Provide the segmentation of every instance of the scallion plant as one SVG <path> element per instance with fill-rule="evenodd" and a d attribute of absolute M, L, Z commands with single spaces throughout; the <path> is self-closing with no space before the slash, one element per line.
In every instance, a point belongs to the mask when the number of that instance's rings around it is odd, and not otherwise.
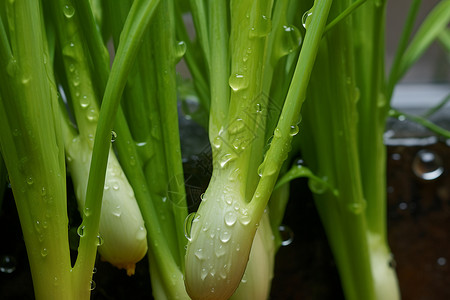
<path fill-rule="evenodd" d="M 414 0 L 389 76 L 384 75 L 384 45 L 386 0 L 331 1 L 245 0 L 241 1 L 165 0 L 107 1 L 72 0 L 32 1 L 16 0 L 2 2 L 0 8 L 0 151 L 7 169 L 25 238 L 37 299 L 89 299 L 97 246 L 102 257 L 132 274 L 135 265 L 147 252 L 153 295 L 157 299 L 264 299 L 269 297 L 275 253 L 280 245 L 279 228 L 289 196 L 289 180 L 306 176 L 336 261 L 346 299 L 398 299 L 399 292 L 386 235 L 386 157 L 383 136 L 386 117 L 401 113 L 389 109 L 395 84 L 436 38 L 448 49 L 449 0 L 442 0 L 423 23 L 412 39 L 411 34 L 420 0 Z M 212 152 L 213 173 L 197 212 L 188 216 L 178 121 L 177 64 L 183 58 L 188 67 L 199 110 L 191 116 L 207 129 Z M 67 230 L 66 173 L 72 177 L 82 219 L 76 264 L 71 265 Z M 196 37 L 190 35 L 184 21 L 185 16 L 192 17 Z M 300 150 L 307 165 L 290 164 Z M 417 121 L 441 133 L 446 133 L 427 121 L 417 117 Z"/>

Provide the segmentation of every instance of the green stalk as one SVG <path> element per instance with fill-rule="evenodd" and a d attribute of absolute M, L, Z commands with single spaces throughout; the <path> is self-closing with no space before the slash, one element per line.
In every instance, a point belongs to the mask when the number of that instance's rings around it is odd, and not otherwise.
<path fill-rule="evenodd" d="M 139 42 L 149 22 L 158 1 L 135 1 L 125 24 L 123 33 L 126 38 L 120 45 L 115 58 L 103 99 L 96 132 L 86 195 L 85 211 L 100 211 L 102 202 L 97 199 L 102 199 L 104 180 L 108 156 L 111 140 L 111 133 L 115 117 L 126 80 L 138 50 Z M 90 253 L 95 253 L 97 244 L 97 236 L 99 220 L 99 215 L 91 214 L 85 214 L 82 224 L 86 229 L 86 233 L 80 238 L 79 255 L 75 264 L 73 273 L 75 274 L 76 286 L 81 287 L 90 285 L 85 278 L 81 278 L 76 274 L 86 272 L 86 268 L 92 269 L 96 259 L 89 256 Z"/>
<path fill-rule="evenodd" d="M 2 24 L 2 37 L 0 43 L 1 66 L 0 129 L 0 146 L 8 171 L 26 245 L 33 281 L 36 299 L 87 299 L 78 291 L 72 288 L 67 227 L 67 216 L 63 143 L 61 134 L 56 89 L 48 63 L 49 59 L 43 29 L 42 13 L 39 1 L 16 1 L 2 4 L 2 10 L 6 8 L 10 41 L 8 44 Z"/>

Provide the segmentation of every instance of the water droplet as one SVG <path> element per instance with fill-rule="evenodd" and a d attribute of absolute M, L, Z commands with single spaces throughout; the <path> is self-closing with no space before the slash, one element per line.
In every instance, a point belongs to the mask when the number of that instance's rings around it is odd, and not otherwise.
<path fill-rule="evenodd" d="M 97 273 L 97 269 L 98 268 L 94 267 L 92 272 L 93 274 Z"/>
<path fill-rule="evenodd" d="M 435 152 L 430 150 L 423 149 L 423 150 L 418 151 L 413 160 L 412 167 L 414 174 L 420 178 L 427 180 L 434 180 L 438 178 L 444 171 L 442 158 Z"/>
<path fill-rule="evenodd" d="M 88 121 L 93 122 L 97 121 L 98 117 L 98 111 L 95 109 L 92 109 L 88 110 L 88 111 L 86 115 L 87 120 L 88 118 Z M 92 138 L 93 140 L 93 137 Z"/>
<path fill-rule="evenodd" d="M 265 162 L 264 162 L 260 164 L 257 171 L 259 176 L 262 177 L 264 170 Z"/>
<path fill-rule="evenodd" d="M 84 210 L 84 215 L 87 217 L 91 215 L 91 211 L 89 207 L 85 207 Z"/>
<path fill-rule="evenodd" d="M 77 229 L 77 234 L 81 237 L 83 237 L 85 233 L 85 225 L 80 225 Z"/>
<path fill-rule="evenodd" d="M 88 107 L 90 104 L 90 99 L 85 95 L 83 96 L 82 96 L 79 103 L 80 103 L 81 108 L 83 108 L 83 109 Z"/>
<path fill-rule="evenodd" d="M 199 260 L 203 260 L 204 259 L 204 255 L 203 250 L 204 249 L 200 248 L 195 251 L 195 255 Z"/>
<path fill-rule="evenodd" d="M 219 258 L 225 255 L 227 251 L 227 247 L 223 246 L 225 245 L 221 243 L 215 243 L 214 248 L 215 254 L 217 258 Z M 215 274 L 215 269 L 214 272 Z"/>
<path fill-rule="evenodd" d="M 147 232 L 145 228 L 146 227 L 140 226 L 139 227 L 139 228 L 136 233 L 136 239 L 139 240 L 144 240 L 147 236 Z"/>
<path fill-rule="evenodd" d="M 111 141 L 112 143 L 116 141 L 117 137 L 117 133 L 115 131 L 111 131 Z"/>
<path fill-rule="evenodd" d="M 230 211 L 225 214 L 225 224 L 228 226 L 232 226 L 236 223 L 237 217 L 236 213 L 234 211 Z"/>
<path fill-rule="evenodd" d="M 232 134 L 236 134 L 239 133 L 244 130 L 245 126 L 245 123 L 243 119 L 239 118 L 238 118 L 233 122 L 232 123 L 229 128 L 229 132 Z"/>
<path fill-rule="evenodd" d="M 293 241 L 294 237 L 294 234 L 290 227 L 284 225 L 280 225 L 279 228 L 279 232 L 281 240 L 281 246 L 286 246 L 290 245 Z"/>
<path fill-rule="evenodd" d="M 10 59 L 8 63 L 6 68 L 8 75 L 12 77 L 16 76 L 19 71 L 19 67 L 16 59 Z"/>
<path fill-rule="evenodd" d="M 184 55 L 186 51 L 186 43 L 184 41 L 180 41 L 176 44 L 175 49 L 175 56 L 178 60 L 182 58 Z"/>
<path fill-rule="evenodd" d="M 220 160 L 220 162 L 219 163 L 221 168 L 224 168 L 228 163 L 234 159 L 236 158 L 230 153 L 226 153 L 228 154 L 224 154 Z"/>
<path fill-rule="evenodd" d="M 282 136 L 282 133 L 280 129 L 278 128 L 276 128 L 274 132 L 274 137 L 279 138 Z"/>
<path fill-rule="evenodd" d="M 313 9 L 310 10 L 305 12 L 302 17 L 302 25 L 306 30 L 310 22 L 311 18 L 309 18 L 312 14 L 313 13 Z"/>
<path fill-rule="evenodd" d="M 213 143 L 213 147 L 217 149 L 221 149 L 220 148 L 222 144 L 222 138 L 221 136 L 217 136 L 214 140 Z"/>
<path fill-rule="evenodd" d="M 34 182 L 33 178 L 30 176 L 31 177 L 27 177 L 26 181 L 28 185 L 32 185 Z"/>
<path fill-rule="evenodd" d="M 120 189 L 120 186 L 118 182 L 114 182 L 112 186 L 113 190 L 117 191 L 118 190 Z"/>
<path fill-rule="evenodd" d="M 120 205 L 118 205 L 113 209 L 112 214 L 117 217 L 121 217 L 121 213 L 122 213 Z"/>
<path fill-rule="evenodd" d="M 48 254 L 48 252 L 47 247 L 46 249 L 45 247 L 41 249 L 41 255 L 42 257 L 46 257 Z"/>
<path fill-rule="evenodd" d="M 364 200 L 360 201 L 362 202 L 349 203 L 347 206 L 348 210 L 352 213 L 356 215 L 363 213 L 366 207 L 366 201 Z"/>
<path fill-rule="evenodd" d="M 228 179 L 231 181 L 236 181 L 238 178 L 240 173 L 240 169 L 238 168 L 236 168 L 236 169 L 232 171 L 229 175 Z M 232 203 L 227 203 L 230 204 Z"/>
<path fill-rule="evenodd" d="M 264 37 L 268 35 L 270 33 L 272 25 L 271 23 L 271 19 L 265 15 L 261 15 L 257 18 L 256 18 L 254 26 L 251 29 L 249 35 L 250 38 Z"/>
<path fill-rule="evenodd" d="M 12 256 L 7 255 L 3 255 L 0 259 L 0 272 L 3 273 L 9 274 L 13 273 L 16 269 L 17 263 L 16 259 Z"/>
<path fill-rule="evenodd" d="M 251 216 L 249 215 L 242 215 L 242 213 L 239 217 L 239 221 L 242 225 L 246 226 L 247 225 L 251 222 Z"/>
<path fill-rule="evenodd" d="M 311 191 L 316 194 L 322 194 L 327 190 L 327 186 L 324 181 L 312 178 L 308 180 L 308 185 Z"/>
<path fill-rule="evenodd" d="M 242 283 L 246 283 L 248 279 L 247 278 L 246 274 L 245 272 L 241 280 Z"/>
<path fill-rule="evenodd" d="M 30 82 L 31 78 L 30 76 L 24 76 L 21 81 L 22 83 L 22 84 L 26 85 Z"/>
<path fill-rule="evenodd" d="M 247 79 L 244 75 L 240 74 L 234 74 L 229 77 L 229 85 L 235 93 L 236 92 L 246 89 L 248 87 L 249 83 Z"/>
<path fill-rule="evenodd" d="M 72 5 L 68 4 L 63 7 L 63 12 L 66 18 L 72 18 L 75 12 L 75 8 Z"/>
<path fill-rule="evenodd" d="M 185 218 L 184 231 L 185 236 L 189 241 L 193 240 L 191 238 L 191 230 L 194 222 L 196 222 L 199 220 L 200 216 L 195 213 L 191 213 Z"/>
<path fill-rule="evenodd" d="M 261 113 L 262 111 L 262 105 L 259 103 L 257 103 L 256 106 L 256 111 L 257 113 Z"/>
<path fill-rule="evenodd" d="M 90 283 L 90 290 L 94 290 L 96 288 L 96 284 L 95 281 L 91 280 Z"/>
<path fill-rule="evenodd" d="M 75 70 L 75 65 L 74 64 L 70 64 L 69 66 L 69 70 L 70 72 L 74 72 Z"/>
<path fill-rule="evenodd" d="M 447 261 L 445 257 L 439 257 L 437 260 L 437 264 L 440 266 L 442 266 L 446 265 Z"/>
<path fill-rule="evenodd" d="M 207 200 L 205 197 L 205 193 L 202 193 L 200 196 L 200 198 L 202 202 L 206 202 Z"/>
<path fill-rule="evenodd" d="M 221 232 L 219 237 L 220 239 L 223 243 L 227 243 L 231 238 L 231 232 L 226 230 L 222 231 Z"/>
<path fill-rule="evenodd" d="M 97 236 L 97 246 L 99 246 L 103 245 L 104 241 L 103 237 L 99 234 Z"/>
<path fill-rule="evenodd" d="M 302 41 L 302 37 L 300 31 L 294 26 L 283 26 L 283 30 L 280 36 L 280 50 L 279 48 L 280 53 L 280 57 L 288 54 L 291 53 L 297 49 L 298 49 Z"/>
<path fill-rule="evenodd" d="M 206 276 L 207 278 L 208 272 L 206 269 L 207 268 L 203 268 L 202 267 L 201 272 L 200 276 L 201 274 L 201 279 L 202 281 L 205 280 Z"/>
<path fill-rule="evenodd" d="M 289 133 L 291 136 L 295 136 L 299 131 L 299 127 L 296 125 L 292 125 L 291 124 Z"/>

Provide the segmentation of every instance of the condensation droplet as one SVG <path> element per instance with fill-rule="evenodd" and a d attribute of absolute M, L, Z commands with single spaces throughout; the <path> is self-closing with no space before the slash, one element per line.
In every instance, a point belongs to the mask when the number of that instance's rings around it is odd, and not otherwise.
<path fill-rule="evenodd" d="M 99 234 L 97 236 L 97 246 L 99 246 L 103 245 L 104 241 L 103 237 Z"/>
<path fill-rule="evenodd" d="M 117 133 L 115 131 L 111 131 L 111 142 L 115 142 L 117 138 Z"/>
<path fill-rule="evenodd" d="M 352 213 L 356 215 L 359 214 L 363 213 L 366 207 L 366 201 L 364 200 L 360 201 L 362 202 L 349 203 L 347 206 L 348 210 Z"/>
<path fill-rule="evenodd" d="M 96 288 L 96 284 L 94 280 L 91 280 L 90 283 L 90 290 L 94 290 Z"/>
<path fill-rule="evenodd" d="M 231 232 L 227 230 L 223 230 L 223 232 L 222 230 L 219 237 L 221 241 L 221 242 L 226 243 L 231 239 Z"/>
<path fill-rule="evenodd" d="M 251 216 L 249 215 L 243 215 L 241 214 L 238 219 L 241 224 L 245 226 L 249 224 L 251 221 Z"/>
<path fill-rule="evenodd" d="M 228 154 L 224 154 L 221 158 L 219 163 L 221 168 L 224 168 L 228 163 L 234 159 L 236 158 L 230 153 L 226 153 Z"/>
<path fill-rule="evenodd" d="M 72 18 L 75 12 L 75 8 L 72 5 L 68 4 L 63 7 L 63 12 L 66 18 Z"/>
<path fill-rule="evenodd" d="M 201 270 L 201 274 L 200 274 L 202 282 L 204 279 L 205 281 L 206 276 L 207 278 L 208 272 L 206 269 L 207 268 L 202 268 Z"/>
<path fill-rule="evenodd" d="M 248 87 L 248 83 L 249 85 L 247 78 L 242 74 L 234 74 L 229 77 L 229 85 L 235 93 L 236 92 L 242 90 L 243 90 Z"/>
<path fill-rule="evenodd" d="M 184 225 L 184 231 L 185 237 L 189 240 L 187 241 L 191 241 L 191 231 L 193 224 L 193 223 L 198 221 L 200 217 L 200 215 L 194 212 L 192 213 L 191 213 L 186 217 Z"/>
<path fill-rule="evenodd" d="M 84 214 L 87 218 L 88 217 L 91 215 L 91 211 L 89 207 L 85 207 L 84 210 Z"/>
<path fill-rule="evenodd" d="M 140 225 L 136 233 L 136 239 L 139 240 L 143 240 L 145 239 L 147 235 L 147 231 L 146 231 L 145 227 L 141 226 Z"/>
<path fill-rule="evenodd" d="M 175 49 L 175 55 L 177 59 L 181 59 L 184 55 L 186 52 L 186 43 L 184 41 L 180 41 L 176 44 Z"/>
<path fill-rule="evenodd" d="M 302 25 L 306 30 L 309 24 L 311 19 L 309 18 L 312 14 L 312 9 L 307 11 L 303 14 L 302 19 Z"/>
<path fill-rule="evenodd" d="M 90 101 L 88 97 L 85 95 L 83 96 L 82 96 L 80 100 L 80 104 L 81 108 L 86 108 L 90 105 Z"/>
<path fill-rule="evenodd" d="M 228 226 L 232 226 L 236 223 L 237 217 L 236 213 L 232 211 L 230 211 L 225 214 L 225 224 Z"/>
<path fill-rule="evenodd" d="M 33 178 L 31 177 L 27 177 L 26 181 L 28 185 L 32 185 L 34 182 Z"/>
<path fill-rule="evenodd" d="M 12 256 L 7 255 L 3 255 L 0 259 L 0 272 L 3 273 L 9 274 L 13 273 L 16 269 L 17 263 L 16 259 Z"/>
<path fill-rule="evenodd" d="M 46 249 L 45 247 L 41 249 L 41 255 L 42 257 L 46 257 L 48 254 L 48 252 L 47 247 Z"/>
<path fill-rule="evenodd" d="M 204 259 L 204 255 L 203 250 L 204 249 L 200 248 L 195 251 L 195 255 L 199 260 L 203 260 Z"/>
<path fill-rule="evenodd" d="M 77 229 L 77 234 L 81 237 L 83 237 L 85 233 L 85 225 L 80 225 Z"/>
<path fill-rule="evenodd" d="M 444 171 L 443 162 L 440 156 L 436 152 L 429 150 L 424 149 L 417 152 L 413 160 L 412 164 L 412 168 L 415 175 L 422 179 L 427 180 L 434 180 L 441 176 Z"/>
<path fill-rule="evenodd" d="M 295 136 L 299 131 L 299 127 L 296 125 L 292 125 L 291 124 L 289 133 L 291 136 Z"/>
<path fill-rule="evenodd" d="M 279 232 L 281 240 L 281 246 L 286 246 L 290 245 L 293 241 L 294 237 L 294 234 L 290 227 L 284 225 L 280 225 L 279 228 Z"/>

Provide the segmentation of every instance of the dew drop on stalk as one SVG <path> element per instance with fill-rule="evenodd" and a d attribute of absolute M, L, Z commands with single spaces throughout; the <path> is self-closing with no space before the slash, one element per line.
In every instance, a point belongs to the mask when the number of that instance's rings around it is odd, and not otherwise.
<path fill-rule="evenodd" d="M 85 233 L 85 225 L 80 225 L 77 229 L 77 234 L 81 237 L 83 237 Z"/>
<path fill-rule="evenodd" d="M 215 254 L 217 258 L 221 257 L 225 255 L 227 251 L 227 247 L 226 247 L 221 243 L 216 243 L 214 246 L 215 250 Z"/>
<path fill-rule="evenodd" d="M 312 9 L 307 11 L 303 14 L 302 19 L 302 25 L 306 30 L 308 26 L 310 22 L 310 21 L 309 17 L 311 16 L 313 12 L 312 13 Z"/>
<path fill-rule="evenodd" d="M 291 124 L 289 133 L 291 136 L 295 136 L 299 131 L 299 127 L 296 125 L 292 125 Z"/>
<path fill-rule="evenodd" d="M 7 255 L 3 255 L 0 259 L 0 272 L 2 273 L 9 274 L 13 273 L 16 269 L 17 263 L 16 259 L 12 256 Z"/>
<path fill-rule="evenodd" d="M 89 207 L 85 207 L 83 211 L 84 211 L 84 215 L 87 217 L 89 217 L 91 215 L 91 211 Z"/>
<path fill-rule="evenodd" d="M 139 226 L 139 228 L 136 233 L 136 239 L 139 240 L 144 240 L 146 238 L 147 234 L 146 230 L 143 226 Z"/>
<path fill-rule="evenodd" d="M 232 226 L 236 223 L 237 217 L 236 213 L 233 211 L 228 211 L 225 215 L 225 224 L 228 226 Z"/>
<path fill-rule="evenodd" d="M 63 12 L 65 17 L 68 18 L 72 18 L 75 12 L 75 8 L 71 5 L 70 4 L 66 4 L 63 8 Z"/>
<path fill-rule="evenodd" d="M 202 282 L 204 279 L 205 281 L 206 276 L 207 278 L 208 272 L 206 268 L 202 268 L 201 271 L 200 275 L 201 277 Z"/>
<path fill-rule="evenodd" d="M 248 79 L 242 74 L 232 74 L 229 78 L 229 85 L 232 89 L 235 92 L 239 92 L 237 91 L 243 90 L 248 87 Z"/>
<path fill-rule="evenodd" d="M 223 230 L 223 232 L 222 230 L 219 236 L 220 241 L 224 243 L 227 243 L 231 238 L 231 232 L 227 230 Z"/>
<path fill-rule="evenodd" d="M 350 203 L 347 206 L 348 210 L 352 213 L 356 215 L 358 215 L 364 212 L 365 208 L 366 208 L 366 204 L 365 200 L 364 200 L 360 202 Z"/>
<path fill-rule="evenodd" d="M 220 149 L 220 148 L 222 144 L 222 138 L 220 136 L 216 136 L 218 137 L 214 138 L 213 143 L 212 143 L 214 148 L 216 149 Z"/>
<path fill-rule="evenodd" d="M 175 49 L 175 55 L 177 59 L 181 59 L 184 55 L 186 51 L 186 43 L 184 41 L 180 41 L 176 44 Z"/>
<path fill-rule="evenodd" d="M 280 37 L 281 40 L 280 45 L 281 55 L 283 56 L 293 52 L 294 51 L 299 48 L 300 45 L 302 40 L 302 37 L 299 30 L 294 26 L 288 26 L 284 25 L 283 30 Z"/>
<path fill-rule="evenodd" d="M 240 223 L 241 224 L 245 226 L 249 224 L 251 221 L 251 216 L 249 215 L 243 215 L 241 214 L 238 219 Z"/>
<path fill-rule="evenodd" d="M 97 246 L 99 246 L 103 245 L 104 241 L 103 237 L 99 234 L 98 234 L 96 238 L 97 238 L 97 242 L 96 240 Z"/>
<path fill-rule="evenodd" d="M 202 248 L 198 248 L 194 253 L 195 255 L 199 260 L 203 260 L 204 259 L 204 255 L 203 250 Z"/>
<path fill-rule="evenodd" d="M 91 280 L 90 283 L 90 290 L 94 290 L 96 288 L 96 284 L 94 280 Z"/>
<path fill-rule="evenodd" d="M 111 142 L 115 142 L 117 138 L 117 133 L 115 131 L 111 131 Z"/>
<path fill-rule="evenodd" d="M 80 100 L 80 105 L 82 109 L 83 107 L 83 109 L 88 107 L 90 104 L 90 99 L 85 95 L 81 97 Z"/>
<path fill-rule="evenodd" d="M 291 228 L 287 226 L 283 225 L 280 225 L 278 229 L 279 229 L 279 231 L 281 242 L 281 246 L 286 246 L 290 245 L 293 241 L 294 237 L 294 234 Z"/>
<path fill-rule="evenodd" d="M 16 76 L 19 70 L 18 64 L 16 59 L 10 59 L 7 65 L 6 70 L 9 76 L 13 77 Z"/>
<path fill-rule="evenodd" d="M 47 247 L 46 249 L 45 247 L 41 249 L 41 255 L 42 257 L 46 257 L 48 254 L 48 252 Z"/>
<path fill-rule="evenodd" d="M 195 213 L 191 213 L 186 217 L 184 225 L 184 233 L 186 238 L 190 241 L 192 240 L 191 237 L 191 231 L 193 223 L 198 221 L 200 217 L 201 216 Z"/>
<path fill-rule="evenodd" d="M 424 149 L 417 152 L 413 160 L 412 167 L 414 174 L 420 178 L 424 180 L 434 180 L 441 176 L 444 171 L 443 163 L 442 159 L 435 151 L 429 150 Z"/>
<path fill-rule="evenodd" d="M 270 18 L 265 15 L 260 15 L 260 16 L 256 18 L 254 26 L 251 29 L 249 33 L 249 37 L 252 38 L 264 37 L 268 35 L 270 33 L 272 25 L 271 20 Z"/>
<path fill-rule="evenodd" d="M 221 158 L 219 163 L 221 168 L 223 168 L 231 161 L 235 158 L 231 153 L 226 153 L 228 154 L 224 154 Z"/>
<path fill-rule="evenodd" d="M 280 129 L 278 128 L 276 128 L 274 132 L 274 137 L 278 137 L 277 138 L 281 137 L 282 134 Z"/>
<path fill-rule="evenodd" d="M 32 185 L 34 182 L 33 178 L 30 176 L 31 177 L 27 177 L 26 181 L 28 185 Z"/>

